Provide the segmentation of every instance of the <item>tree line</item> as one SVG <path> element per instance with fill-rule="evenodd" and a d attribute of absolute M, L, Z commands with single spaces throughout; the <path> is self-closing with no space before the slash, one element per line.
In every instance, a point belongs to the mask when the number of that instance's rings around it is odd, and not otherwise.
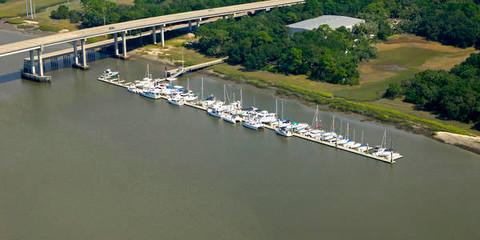
<path fill-rule="evenodd" d="M 404 101 L 413 103 L 423 110 L 432 111 L 438 114 L 443 118 L 448 119 L 457 120 L 468 123 L 473 122 L 480 131 L 480 54 L 472 54 L 469 58 L 449 71 L 440 70 L 440 71 L 429 70 L 418 73 L 412 80 L 405 80 L 400 83 L 391 83 L 385 94 L 386 98 L 396 98 L 405 96 Z"/>

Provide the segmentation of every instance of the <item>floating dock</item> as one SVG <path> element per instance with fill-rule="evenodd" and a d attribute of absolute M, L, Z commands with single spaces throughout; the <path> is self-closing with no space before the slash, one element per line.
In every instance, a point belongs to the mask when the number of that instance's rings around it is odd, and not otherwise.
<path fill-rule="evenodd" d="M 391 160 L 384 157 L 376 156 L 372 154 L 365 152 L 357 151 L 359 150 L 349 148 L 326 141 L 320 140 L 310 137 L 296 133 L 293 133 L 293 136 L 298 138 L 317 143 L 348 152 L 358 155 L 386 163 L 392 164 L 395 163 L 395 160 Z M 128 82 L 124 80 L 114 79 L 107 80 L 101 79 L 97 80 L 108 83 L 117 86 L 125 88 L 128 88 L 135 85 L 133 82 Z M 193 103 L 185 102 L 184 106 L 195 108 L 203 111 L 207 111 L 207 108 L 197 104 Z M 273 130 L 274 132 L 275 128 L 267 124 L 265 124 L 265 129 Z M 169 99 L 165 96 L 161 96 L 161 98 L 166 100 Z"/>

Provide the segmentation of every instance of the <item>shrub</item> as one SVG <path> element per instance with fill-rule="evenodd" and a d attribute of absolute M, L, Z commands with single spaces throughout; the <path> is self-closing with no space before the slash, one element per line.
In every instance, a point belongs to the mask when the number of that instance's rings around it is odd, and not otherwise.
<path fill-rule="evenodd" d="M 67 6 L 63 5 L 60 5 L 57 10 L 52 10 L 51 13 L 50 18 L 55 19 L 65 19 L 69 18 L 69 11 Z"/>

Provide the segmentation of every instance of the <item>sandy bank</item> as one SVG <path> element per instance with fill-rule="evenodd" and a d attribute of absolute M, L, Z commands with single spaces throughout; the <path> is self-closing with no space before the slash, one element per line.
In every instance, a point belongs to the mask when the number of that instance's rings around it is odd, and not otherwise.
<path fill-rule="evenodd" d="M 461 148 L 480 154 L 480 137 L 476 136 L 477 137 L 457 134 L 446 132 L 437 132 L 437 133 L 433 135 L 433 138 L 445 143 L 460 147 Z"/>

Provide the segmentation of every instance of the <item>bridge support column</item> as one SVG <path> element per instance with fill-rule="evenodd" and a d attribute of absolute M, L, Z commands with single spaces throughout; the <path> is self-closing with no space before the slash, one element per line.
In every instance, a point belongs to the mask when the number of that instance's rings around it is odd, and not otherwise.
<path fill-rule="evenodd" d="M 43 64 L 43 60 L 42 56 L 43 46 L 39 46 L 41 47 L 37 49 L 38 61 L 38 74 L 35 74 L 35 73 L 34 50 L 30 50 L 30 64 L 31 64 L 30 68 L 31 73 L 28 72 L 23 69 L 22 68 L 21 75 L 22 78 L 38 82 L 47 83 L 51 81 L 51 76 L 44 76 Z"/>
<path fill-rule="evenodd" d="M 73 42 L 74 54 L 74 64 L 73 64 L 75 67 L 78 66 L 78 50 L 77 41 L 75 41 Z"/>
<path fill-rule="evenodd" d="M 196 22 L 196 26 L 197 28 L 201 25 L 200 24 L 201 19 L 197 19 Z"/>
<path fill-rule="evenodd" d="M 164 34 L 165 30 L 164 29 L 165 25 L 161 25 L 161 46 L 164 47 L 165 45 Z"/>
<path fill-rule="evenodd" d="M 114 35 L 114 56 L 117 57 L 118 57 L 119 53 L 118 48 L 118 35 L 116 32 Z"/>
<path fill-rule="evenodd" d="M 123 50 L 123 54 L 122 59 L 126 59 L 128 58 L 127 55 L 127 51 L 126 36 L 126 32 L 122 32 L 122 40 Z"/>
<path fill-rule="evenodd" d="M 42 52 L 43 48 L 42 50 L 43 47 L 41 47 L 41 48 L 37 50 L 38 62 L 39 72 L 39 76 L 43 77 L 42 76 L 44 75 L 43 64 Z"/>
<path fill-rule="evenodd" d="M 188 22 L 189 26 L 189 32 L 192 32 L 192 22 L 190 21 Z"/>
<path fill-rule="evenodd" d="M 156 37 L 156 27 L 152 27 L 152 32 L 153 44 L 157 44 Z"/>
<path fill-rule="evenodd" d="M 84 70 L 88 69 L 87 60 L 87 54 L 85 46 L 85 43 L 86 39 L 81 39 L 81 43 L 82 59 L 82 68 L 80 68 Z"/>
<path fill-rule="evenodd" d="M 35 65 L 34 54 L 34 50 L 30 50 L 29 52 L 30 56 L 30 72 L 31 74 L 35 74 L 36 73 L 35 70 Z"/>

